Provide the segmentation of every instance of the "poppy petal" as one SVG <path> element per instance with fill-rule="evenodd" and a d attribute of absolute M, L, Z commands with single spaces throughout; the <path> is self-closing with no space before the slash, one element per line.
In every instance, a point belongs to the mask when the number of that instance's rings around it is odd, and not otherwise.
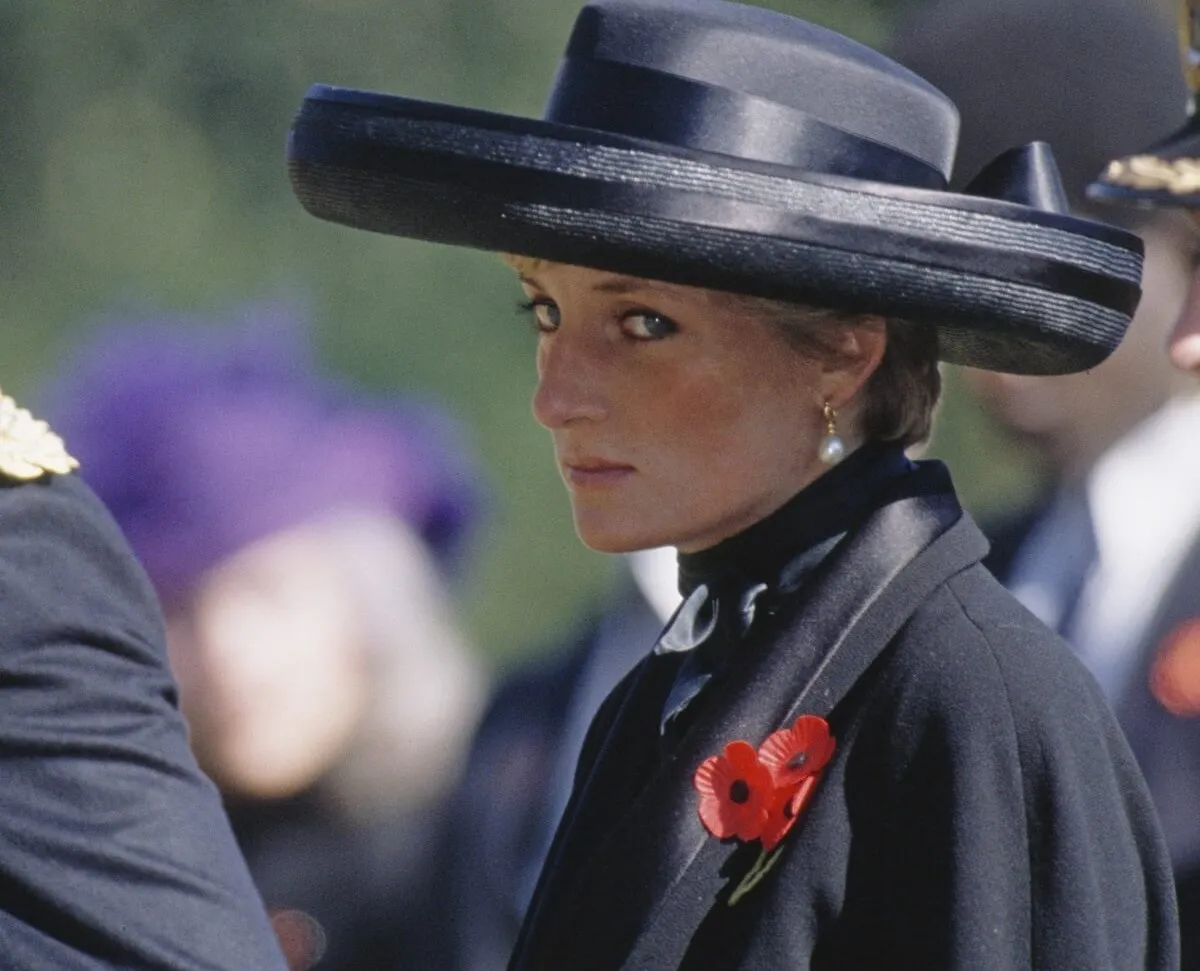
<path fill-rule="evenodd" d="M 782 788 L 778 790 L 762 832 L 763 849 L 768 852 L 775 848 L 793 827 L 809 800 L 820 777 L 820 773 L 807 776 L 792 791 Z"/>
<path fill-rule="evenodd" d="M 720 770 L 721 756 L 709 756 L 698 768 L 693 778 L 694 788 L 703 795 L 712 796 L 716 790 L 716 776 Z"/>
<path fill-rule="evenodd" d="M 774 793 L 773 778 L 769 769 L 760 762 L 757 751 L 748 742 L 736 741 L 728 744 L 721 755 L 708 758 L 698 768 L 693 777 L 693 786 L 701 794 L 698 811 L 702 823 L 713 836 L 724 839 L 734 836 L 747 841 L 758 838 L 762 831 Z"/>
<path fill-rule="evenodd" d="M 807 777 L 822 770 L 832 757 L 836 744 L 824 719 L 809 715 L 802 715 L 790 727 L 777 731 L 767 738 L 759 750 L 761 760 L 770 770 L 778 786 L 792 787 Z"/>

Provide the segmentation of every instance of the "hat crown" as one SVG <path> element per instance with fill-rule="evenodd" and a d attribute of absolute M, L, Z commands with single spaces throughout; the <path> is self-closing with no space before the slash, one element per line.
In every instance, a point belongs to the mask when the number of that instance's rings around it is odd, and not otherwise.
<path fill-rule="evenodd" d="M 818 25 L 762 8 L 715 0 L 593 0 L 579 14 L 546 111 L 546 119 L 575 124 L 563 93 L 578 62 L 602 63 L 661 73 L 801 113 L 835 130 L 873 142 L 914 158 L 949 178 L 956 148 L 959 120 L 955 105 L 932 85 L 882 54 Z M 587 100 L 594 103 L 596 91 L 591 88 Z"/>

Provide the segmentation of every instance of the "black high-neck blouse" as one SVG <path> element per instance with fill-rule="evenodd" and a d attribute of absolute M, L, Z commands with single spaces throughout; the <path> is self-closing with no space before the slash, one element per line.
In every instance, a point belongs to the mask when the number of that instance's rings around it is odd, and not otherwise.
<path fill-rule="evenodd" d="M 703 583 L 713 588 L 761 583 L 773 588 L 786 566 L 808 551 L 831 546 L 830 541 L 852 531 L 873 511 L 881 495 L 895 479 L 915 468 L 898 445 L 868 443 L 853 451 L 846 459 L 816 479 L 774 512 L 747 529 L 703 551 L 679 555 L 679 587 L 685 598 Z"/>
<path fill-rule="evenodd" d="M 678 668 L 663 703 L 659 733 L 666 739 L 676 736 L 696 708 L 693 704 L 709 683 L 723 676 L 735 661 L 738 646 L 761 615 L 773 613 L 783 601 L 794 596 L 843 536 L 855 530 L 873 511 L 898 479 L 916 468 L 897 444 L 866 444 L 803 489 L 780 508 L 742 532 L 706 550 L 679 555 L 679 585 L 685 600 L 655 646 L 655 655 L 675 655 Z"/>

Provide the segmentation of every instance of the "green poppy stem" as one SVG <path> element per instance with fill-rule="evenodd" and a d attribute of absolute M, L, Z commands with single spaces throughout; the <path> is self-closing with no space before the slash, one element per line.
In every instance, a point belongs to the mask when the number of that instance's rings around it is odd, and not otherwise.
<path fill-rule="evenodd" d="M 730 895 L 726 905 L 732 907 L 737 903 L 759 883 L 770 871 L 778 860 L 782 846 L 779 846 L 769 853 L 763 848 L 755 862 L 739 884 Z"/>

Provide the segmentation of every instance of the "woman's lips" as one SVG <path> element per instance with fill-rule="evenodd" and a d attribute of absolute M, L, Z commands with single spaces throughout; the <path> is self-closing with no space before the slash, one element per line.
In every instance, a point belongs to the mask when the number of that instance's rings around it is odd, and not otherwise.
<path fill-rule="evenodd" d="M 634 467 L 600 460 L 575 460 L 562 463 L 564 477 L 569 485 L 584 487 L 615 485 L 634 472 Z"/>

